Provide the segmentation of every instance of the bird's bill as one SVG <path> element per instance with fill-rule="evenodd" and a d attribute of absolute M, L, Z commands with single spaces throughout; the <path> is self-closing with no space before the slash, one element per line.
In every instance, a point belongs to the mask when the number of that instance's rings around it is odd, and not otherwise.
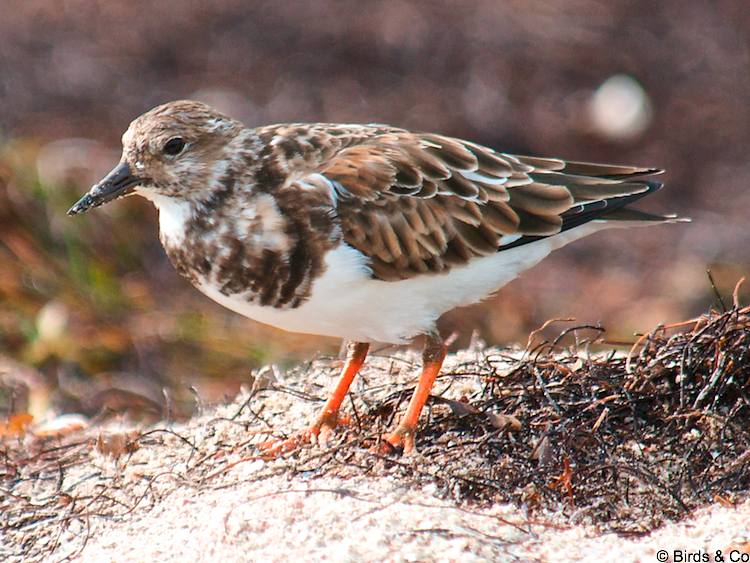
<path fill-rule="evenodd" d="M 128 194 L 132 192 L 137 185 L 141 184 L 143 180 L 132 173 L 130 166 L 125 162 L 121 162 L 100 181 L 96 184 L 68 210 L 68 215 L 73 215 L 82 213 L 108 202 Z"/>

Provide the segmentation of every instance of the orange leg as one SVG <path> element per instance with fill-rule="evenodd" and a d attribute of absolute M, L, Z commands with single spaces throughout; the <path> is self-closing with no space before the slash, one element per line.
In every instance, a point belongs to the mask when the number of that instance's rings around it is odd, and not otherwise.
<path fill-rule="evenodd" d="M 281 440 L 265 442 L 258 446 L 268 455 L 273 456 L 295 449 L 304 444 L 311 442 L 313 436 L 318 437 L 321 443 L 325 444 L 330 434 L 339 422 L 339 409 L 356 375 L 362 366 L 369 350 L 369 343 L 349 342 L 347 346 L 347 356 L 345 365 L 337 384 L 317 418 L 308 429 L 296 433 L 286 440 Z"/>
<path fill-rule="evenodd" d="M 404 455 L 414 452 L 414 438 L 420 414 L 429 396 L 430 391 L 441 368 L 446 354 L 446 348 L 439 336 L 435 335 L 428 335 L 423 352 L 423 369 L 414 393 L 411 398 L 407 410 L 394 432 L 384 436 L 384 440 L 394 448 L 403 447 Z"/>

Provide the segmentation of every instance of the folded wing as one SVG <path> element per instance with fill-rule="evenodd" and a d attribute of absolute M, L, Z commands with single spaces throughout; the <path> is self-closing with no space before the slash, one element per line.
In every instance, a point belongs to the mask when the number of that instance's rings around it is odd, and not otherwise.
<path fill-rule="evenodd" d="M 346 242 L 370 258 L 374 277 L 384 280 L 406 279 L 420 273 L 438 273 L 487 255 L 559 233 L 592 220 L 666 221 L 674 218 L 647 214 L 627 208 L 629 204 L 658 189 L 662 185 L 644 178 L 662 172 L 658 169 L 585 163 L 498 153 L 489 148 L 454 138 L 380 127 L 343 129 L 339 126 L 333 133 L 318 129 L 314 145 L 330 147 L 315 167 L 315 176 L 324 178 L 334 188 L 338 214 Z"/>

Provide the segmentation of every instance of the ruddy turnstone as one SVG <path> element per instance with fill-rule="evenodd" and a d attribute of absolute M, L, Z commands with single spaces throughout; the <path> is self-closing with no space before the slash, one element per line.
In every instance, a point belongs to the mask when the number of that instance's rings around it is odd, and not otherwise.
<path fill-rule="evenodd" d="M 629 208 L 630 204 L 662 187 L 646 177 L 662 171 L 652 168 L 596 164 L 508 154 L 461 139 L 373 124 L 285 124 L 250 128 L 198 101 L 175 101 L 154 108 L 133 121 L 122 138 L 123 154 L 119 164 L 68 211 L 74 215 L 127 195 L 138 194 L 152 201 L 159 210 L 160 239 L 173 266 L 205 295 L 243 316 L 287 330 L 349 339 L 347 359 L 338 384 L 312 426 L 269 449 L 277 453 L 318 436 L 322 441 L 337 423 L 339 409 L 353 379 L 363 363 L 371 342 L 402 344 L 424 335 L 423 370 L 408 407 L 395 430 L 384 437 L 387 443 L 411 452 L 418 420 L 447 351 L 436 330 L 436 320 L 448 310 L 482 300 L 563 245 L 607 227 L 676 221 L 676 217 L 653 215 Z"/>

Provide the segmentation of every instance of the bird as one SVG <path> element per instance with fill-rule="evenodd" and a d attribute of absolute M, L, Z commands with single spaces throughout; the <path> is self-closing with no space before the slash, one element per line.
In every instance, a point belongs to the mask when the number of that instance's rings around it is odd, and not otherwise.
<path fill-rule="evenodd" d="M 395 429 L 383 436 L 381 444 L 390 451 L 413 454 L 419 418 L 447 353 L 435 323 L 448 310 L 483 300 L 560 247 L 608 227 L 658 224 L 683 220 L 674 215 L 656 215 L 632 208 L 631 204 L 663 187 L 652 177 L 664 171 L 656 168 L 600 164 L 504 153 L 470 141 L 434 133 L 421 133 L 381 124 L 289 123 L 251 128 L 199 101 L 179 100 L 157 106 L 133 120 L 122 137 L 123 155 L 114 169 L 88 191 L 68 212 L 72 216 L 128 195 L 141 195 L 158 208 L 160 240 L 174 268 L 204 295 L 242 316 L 285 330 L 345 339 L 346 359 L 338 381 L 319 414 L 308 427 L 264 445 L 266 453 L 277 455 L 316 441 L 325 443 L 341 419 L 340 408 L 373 343 L 407 344 L 423 336 L 422 370 L 410 401 Z"/>

